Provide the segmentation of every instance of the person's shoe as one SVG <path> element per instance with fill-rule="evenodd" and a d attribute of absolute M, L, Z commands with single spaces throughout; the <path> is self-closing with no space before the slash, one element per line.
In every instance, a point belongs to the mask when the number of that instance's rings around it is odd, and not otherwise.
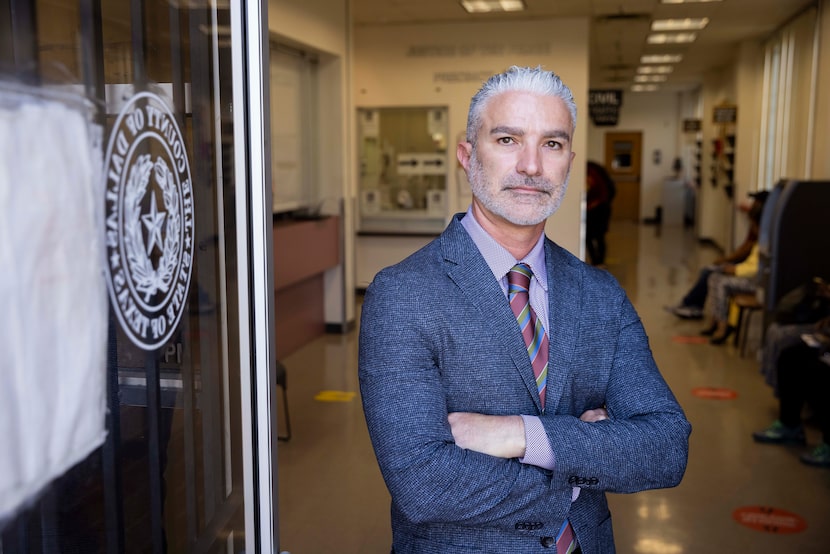
<path fill-rule="evenodd" d="M 702 319 L 703 315 L 703 309 L 693 306 L 687 306 L 682 304 L 680 305 L 666 307 L 667 311 L 682 319 Z"/>
<path fill-rule="evenodd" d="M 725 330 L 722 334 L 718 335 L 713 335 L 710 339 L 710 344 L 715 345 L 721 345 L 725 343 L 731 335 L 735 332 L 735 328 L 731 326 L 727 326 Z"/>
<path fill-rule="evenodd" d="M 718 326 L 717 322 L 714 322 L 708 327 L 701 331 L 700 334 L 702 336 L 713 336 L 717 330 Z"/>
<path fill-rule="evenodd" d="M 815 449 L 810 452 L 802 454 L 800 457 L 801 462 L 810 465 L 820 467 L 830 467 L 830 445 L 822 441 Z"/>
<path fill-rule="evenodd" d="M 807 444 L 802 426 L 793 428 L 785 426 L 780 420 L 776 420 L 768 427 L 760 431 L 753 432 L 752 436 L 755 441 L 760 443 L 775 444 Z"/>

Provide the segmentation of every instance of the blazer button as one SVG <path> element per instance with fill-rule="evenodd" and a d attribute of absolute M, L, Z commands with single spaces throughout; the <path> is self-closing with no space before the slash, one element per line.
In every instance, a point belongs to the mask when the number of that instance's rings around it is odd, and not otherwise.
<path fill-rule="evenodd" d="M 540 543 L 541 541 L 541 545 L 545 548 L 550 548 L 555 546 L 556 545 L 556 541 L 554 537 L 546 536 L 548 537 L 542 537 Z"/>

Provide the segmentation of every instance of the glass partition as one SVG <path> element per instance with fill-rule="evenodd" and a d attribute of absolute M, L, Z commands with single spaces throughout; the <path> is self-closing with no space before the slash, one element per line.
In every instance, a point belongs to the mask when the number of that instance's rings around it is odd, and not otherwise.
<path fill-rule="evenodd" d="M 234 90 L 231 75 L 249 75 L 231 51 L 244 40 L 243 21 L 261 26 L 265 11 L 233 20 L 229 2 L 171 2 L 160 0 L 0 0 L 0 79 L 18 90 L 19 105 L 44 106 L 54 95 L 79 98 L 90 108 L 89 155 L 101 179 L 91 185 L 100 232 L 100 295 L 110 303 L 100 342 L 90 348 L 101 353 L 101 367 L 90 370 L 78 411 L 105 401 L 100 419 L 101 443 L 55 474 L 32 475 L 31 494 L 0 517 L 0 552 L 236 552 L 255 551 L 260 526 L 252 524 L 255 461 L 242 459 L 251 450 L 254 410 L 250 356 L 249 296 L 248 256 L 270 256 L 270 243 L 250 253 L 245 218 L 250 210 L 271 217 L 270 193 L 248 206 L 245 163 L 244 118 L 250 104 Z M 37 405 L 38 421 L 23 422 L 23 441 L 39 428 L 59 429 L 62 423 L 46 421 L 59 403 L 78 400 L 57 392 L 53 404 Z M 67 377 L 72 349 L 53 366 L 42 368 L 45 381 Z M 58 139 L 53 139 L 56 149 L 49 159 L 58 178 L 65 163 Z M 78 309 L 72 318 L 79 328 L 95 315 Z M 19 330 L 23 336 L 35 337 L 38 321 Z M 49 206 L 49 195 L 31 199 L 31 207 Z M 36 161 L 38 153 L 19 159 L 20 169 Z M 64 272 L 75 272 L 75 260 L 65 259 Z M 63 436 L 77 431 L 65 421 Z M 22 140 L 36 129 L 16 131 Z M 21 405 L 26 401 L 21 390 L 14 398 Z"/>
<path fill-rule="evenodd" d="M 448 207 L 447 195 L 448 157 L 448 110 L 444 107 L 420 108 L 364 108 L 358 110 L 360 178 L 360 233 L 401 234 L 441 233 L 445 225 Z"/>

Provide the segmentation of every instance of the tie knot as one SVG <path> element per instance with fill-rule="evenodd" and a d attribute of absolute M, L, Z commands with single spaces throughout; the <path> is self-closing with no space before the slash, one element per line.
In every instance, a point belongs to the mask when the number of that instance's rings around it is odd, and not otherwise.
<path fill-rule="evenodd" d="M 509 286 L 514 286 L 522 288 L 526 292 L 529 287 L 532 274 L 530 267 L 526 264 L 520 263 L 512 267 L 507 276 Z"/>

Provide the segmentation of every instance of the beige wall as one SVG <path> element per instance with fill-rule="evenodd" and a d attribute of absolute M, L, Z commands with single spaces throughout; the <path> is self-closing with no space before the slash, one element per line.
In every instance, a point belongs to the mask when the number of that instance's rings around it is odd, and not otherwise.
<path fill-rule="evenodd" d="M 354 103 L 359 107 L 420 106 L 448 106 L 450 116 L 450 149 L 453 161 L 457 138 L 464 133 L 469 100 L 485 78 L 512 65 L 540 65 L 559 74 L 574 92 L 579 112 L 573 148 L 577 155 L 571 175 L 571 185 L 560 209 L 548 223 L 547 234 L 565 248 L 578 255 L 582 252 L 582 195 L 587 145 L 588 20 L 581 18 L 512 23 L 509 27 L 502 24 L 480 23 L 372 27 L 359 27 L 354 30 Z M 448 186 L 451 212 L 466 210 L 470 200 L 468 186 L 458 172 L 452 172 Z"/>
<path fill-rule="evenodd" d="M 325 277 L 326 298 L 325 317 L 327 324 L 348 324 L 355 320 L 354 295 L 354 215 L 353 188 L 350 178 L 352 148 L 351 115 L 353 111 L 350 96 L 350 23 L 347 0 L 270 0 L 268 16 L 271 39 L 294 46 L 302 50 L 316 54 L 319 60 L 317 75 L 319 84 L 317 103 L 318 127 L 317 159 L 321 161 L 318 168 L 320 194 L 324 213 L 340 213 L 343 219 L 343 266 L 329 271 Z"/>
<path fill-rule="evenodd" d="M 760 134 L 760 119 L 762 111 L 762 95 L 758 92 L 763 90 L 764 66 L 764 47 L 760 41 L 747 41 L 741 45 L 736 70 L 736 93 L 738 110 L 737 114 L 736 141 L 735 151 L 736 155 L 735 182 L 736 186 L 733 209 L 735 215 L 730 244 L 726 245 L 730 249 L 735 247 L 743 241 L 748 231 L 750 221 L 746 217 L 738 216 L 736 210 L 737 204 L 748 200 L 748 193 L 762 188 L 758 173 Z"/>
<path fill-rule="evenodd" d="M 662 202 L 662 188 L 664 180 L 672 174 L 672 163 L 678 155 L 678 135 L 680 123 L 680 97 L 674 93 L 635 93 L 624 90 L 618 125 L 613 127 L 597 127 L 589 123 L 588 149 L 589 158 L 600 163 L 604 163 L 604 144 L 606 132 L 641 132 L 643 140 L 642 145 L 640 211 L 641 219 L 654 216 L 656 209 Z M 653 155 L 657 149 L 660 153 L 660 162 L 655 164 Z"/>
<path fill-rule="evenodd" d="M 830 179 L 830 126 L 830 75 L 830 1 L 822 0 L 819 4 L 819 12 L 818 17 L 820 33 L 818 64 L 818 75 L 815 126 L 815 132 L 812 144 L 812 166 L 811 177 L 815 179 Z"/>
<path fill-rule="evenodd" d="M 727 104 L 737 105 L 736 82 L 736 66 L 730 66 L 705 75 L 702 93 L 702 121 L 703 129 L 701 171 L 702 179 L 697 198 L 697 232 L 699 237 L 714 241 L 721 249 L 730 250 L 732 241 L 732 225 L 734 218 L 731 200 L 726 196 L 723 186 L 713 187 L 711 181 L 714 176 L 712 169 L 713 151 L 713 141 L 720 136 L 720 129 L 713 122 L 714 107 Z M 738 113 L 743 115 L 741 107 L 738 105 Z M 742 137 L 737 137 L 737 141 L 741 141 Z"/>
<path fill-rule="evenodd" d="M 348 49 L 348 39 L 350 23 L 348 13 L 348 0 L 269 0 L 268 10 L 269 30 L 283 38 L 301 45 L 310 46 L 317 51 L 327 52 L 334 55 L 345 57 Z"/>

